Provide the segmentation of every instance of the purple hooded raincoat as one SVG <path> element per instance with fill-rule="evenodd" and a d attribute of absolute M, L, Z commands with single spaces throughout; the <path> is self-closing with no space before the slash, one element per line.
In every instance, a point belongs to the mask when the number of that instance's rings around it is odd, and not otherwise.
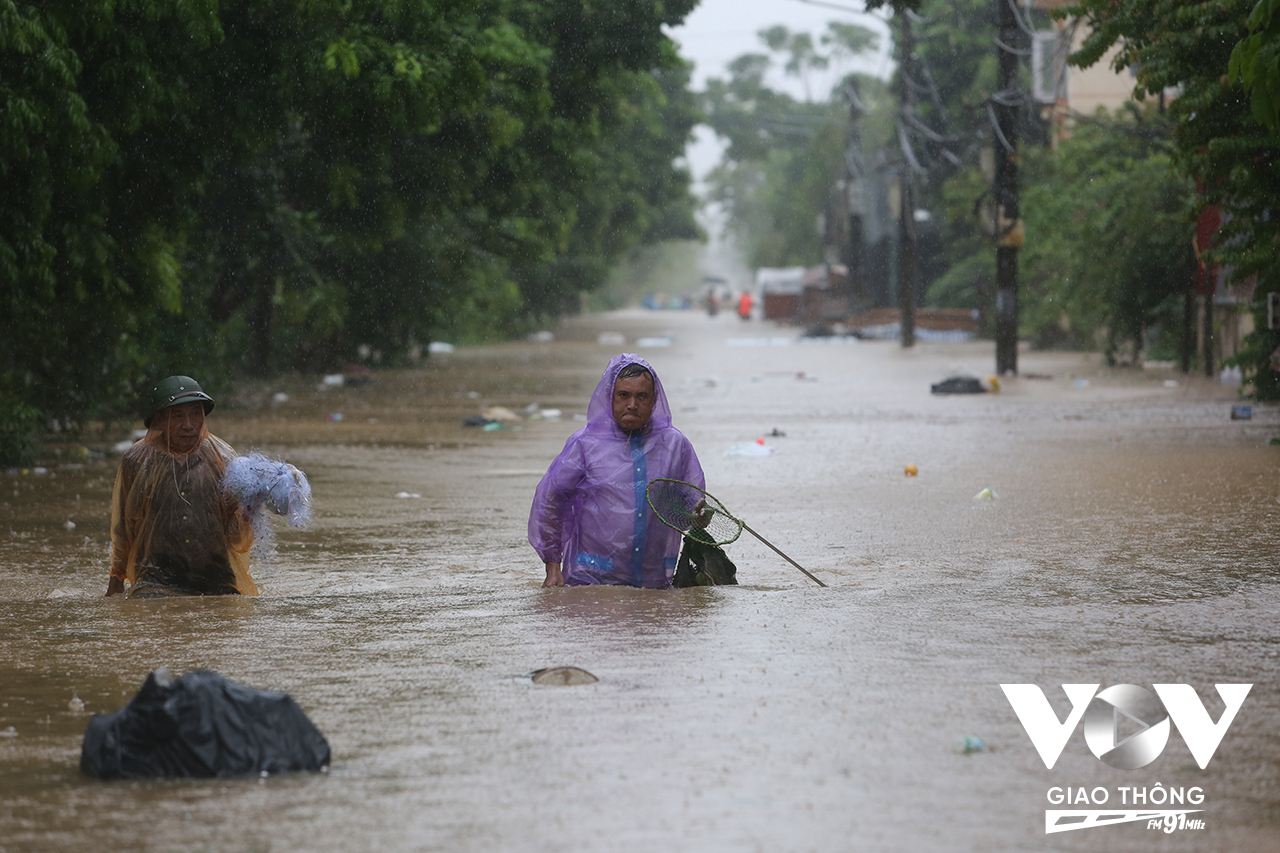
<path fill-rule="evenodd" d="M 671 424 L 671 411 L 661 383 L 651 366 L 634 354 L 621 354 L 611 360 L 590 400 L 587 425 L 572 435 L 537 487 L 529 520 L 529 540 L 544 563 L 561 563 L 566 585 L 605 584 L 665 588 L 671 585 L 682 536 L 662 523 L 653 513 L 646 500 L 647 482 L 656 477 L 679 479 L 704 487 L 705 477 L 690 441 Z M 617 374 L 628 364 L 642 365 L 654 378 L 654 409 L 648 424 L 636 433 L 625 432 L 613 418 L 612 401 Z"/>

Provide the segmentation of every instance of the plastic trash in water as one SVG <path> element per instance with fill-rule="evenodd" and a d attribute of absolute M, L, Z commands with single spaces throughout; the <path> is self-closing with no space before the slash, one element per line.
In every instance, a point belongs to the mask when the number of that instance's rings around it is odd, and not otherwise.
<path fill-rule="evenodd" d="M 990 751 L 985 743 L 981 738 L 972 736 L 966 736 L 958 739 L 954 747 L 954 751 L 958 754 L 972 754 Z"/>
<path fill-rule="evenodd" d="M 529 334 L 528 339 L 533 342 L 546 343 L 554 341 L 555 337 L 551 331 L 543 330 Z"/>
<path fill-rule="evenodd" d="M 325 375 L 322 380 L 322 384 L 326 387 L 339 387 L 343 386 L 345 382 L 343 374 L 340 373 L 334 374 Z"/>
<path fill-rule="evenodd" d="M 1223 367 L 1219 377 L 1221 384 L 1228 385 L 1238 385 L 1242 384 L 1242 369 L 1238 366 Z"/>
<path fill-rule="evenodd" d="M 1244 405 L 1233 405 L 1231 411 L 1231 420 L 1250 420 L 1252 417 L 1252 407 Z"/>
<path fill-rule="evenodd" d="M 284 392 L 277 392 L 273 395 L 272 399 L 274 403 L 279 404 L 285 403 L 289 401 L 289 395 Z"/>
<path fill-rule="evenodd" d="M 999 496 L 990 488 L 988 487 L 983 489 L 974 496 L 973 500 L 978 501 L 989 501 L 996 500 Z"/>
<path fill-rule="evenodd" d="M 446 342 L 434 341 L 428 344 L 428 352 L 432 354 L 446 354 L 455 352 L 455 345 Z"/>
<path fill-rule="evenodd" d="M 339 412 L 334 413 L 329 413 L 327 416 L 327 420 L 331 422 L 340 422 L 344 420 L 344 415 Z"/>
<path fill-rule="evenodd" d="M 484 431 L 495 431 L 505 429 L 505 425 L 497 421 L 491 421 L 480 427 Z"/>
<path fill-rule="evenodd" d="M 521 421 L 522 417 L 509 408 L 500 406 L 494 406 L 486 409 L 481 413 L 484 418 L 490 421 L 498 421 L 508 423 L 517 423 Z"/>
<path fill-rule="evenodd" d="M 1090 383 L 1088 379 L 1078 379 L 1074 381 L 1074 386 L 1078 388 L 1082 388 L 1089 387 Z"/>
<path fill-rule="evenodd" d="M 328 742 L 287 693 L 255 689 L 229 680 L 214 671 L 196 670 L 176 678 L 164 667 L 149 674 L 141 689 L 126 706 L 110 714 L 95 714 L 88 723 L 82 742 L 80 769 L 87 776 L 103 779 L 180 777 L 195 778 L 223 778 L 324 770 L 331 760 Z"/>
<path fill-rule="evenodd" d="M 421 493 L 410 493 L 405 491 L 401 491 L 394 496 L 398 499 L 421 499 Z"/>
<path fill-rule="evenodd" d="M 977 377 L 969 376 L 951 376 L 939 383 L 931 384 L 930 389 L 932 394 L 944 395 L 949 394 L 979 394 L 988 392 Z"/>
<path fill-rule="evenodd" d="M 751 442 L 738 442 L 725 451 L 725 456 L 758 457 L 764 457 L 776 454 L 776 449 L 770 446 L 763 444 L 761 440 Z"/>

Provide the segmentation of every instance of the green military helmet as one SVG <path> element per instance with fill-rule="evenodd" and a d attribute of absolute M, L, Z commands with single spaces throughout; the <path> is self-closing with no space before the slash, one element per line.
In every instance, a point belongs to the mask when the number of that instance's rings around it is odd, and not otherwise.
<path fill-rule="evenodd" d="M 161 380 L 151 391 L 143 425 L 149 428 L 154 415 L 162 409 L 191 402 L 201 401 L 206 415 L 213 410 L 215 404 L 213 398 L 205 393 L 197 381 L 189 376 L 175 375 Z"/>

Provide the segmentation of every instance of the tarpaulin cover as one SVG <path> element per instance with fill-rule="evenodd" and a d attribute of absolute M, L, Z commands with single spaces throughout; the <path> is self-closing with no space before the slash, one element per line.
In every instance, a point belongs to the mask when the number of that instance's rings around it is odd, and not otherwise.
<path fill-rule="evenodd" d="M 95 778 L 226 777 L 322 770 L 330 762 L 329 744 L 288 694 L 245 687 L 213 671 L 195 670 L 175 680 L 166 668 L 151 673 L 131 703 L 113 713 L 92 716 L 82 742 L 81 772 Z"/>
<path fill-rule="evenodd" d="M 202 428 L 199 442 L 192 453 L 175 453 L 169 446 L 164 417 L 155 417 L 145 439 L 134 444 L 121 459 L 113 493 L 111 531 L 111 576 L 132 585 L 131 594 L 258 594 L 258 589 L 249 572 L 249 553 L 255 535 L 236 498 L 223 490 L 222 482 L 228 463 L 237 455 L 231 447 Z"/>
<path fill-rule="evenodd" d="M 652 512 L 645 497 L 649 481 L 656 477 L 677 479 L 703 486 L 706 479 L 690 441 L 671 424 L 671 411 L 660 380 L 650 365 L 634 354 L 621 354 L 610 361 L 588 405 L 588 424 L 572 435 L 537 487 L 529 520 L 529 541 L 544 562 L 561 563 L 566 585 L 607 584 L 665 588 L 671 586 L 682 535 L 661 522 Z M 640 364 L 654 376 L 655 402 L 652 415 L 645 427 L 633 433 L 623 430 L 613 418 L 612 399 L 617 375 L 627 364 Z"/>

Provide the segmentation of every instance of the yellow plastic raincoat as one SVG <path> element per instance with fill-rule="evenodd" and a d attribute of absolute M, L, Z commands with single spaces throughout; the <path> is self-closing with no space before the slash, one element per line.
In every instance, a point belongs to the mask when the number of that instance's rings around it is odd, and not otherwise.
<path fill-rule="evenodd" d="M 234 497 L 225 492 L 221 484 L 228 462 L 236 456 L 235 450 L 203 428 L 195 451 L 184 454 L 169 451 L 165 429 L 153 424 L 145 439 L 134 444 L 121 460 L 113 493 L 111 531 L 112 542 L 111 577 L 131 585 L 130 597 L 183 594 L 202 595 L 233 594 L 257 595 L 259 590 L 249 572 L 249 550 L 253 541 L 253 530 Z"/>

